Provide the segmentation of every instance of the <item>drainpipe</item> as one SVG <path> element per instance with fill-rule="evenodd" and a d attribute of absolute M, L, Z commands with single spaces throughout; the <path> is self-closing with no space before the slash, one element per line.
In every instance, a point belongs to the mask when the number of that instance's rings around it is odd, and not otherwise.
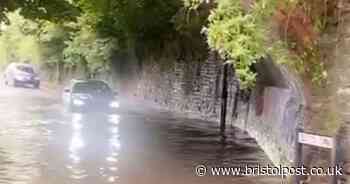
<path fill-rule="evenodd" d="M 221 104 L 220 125 L 220 133 L 222 137 L 222 141 L 225 142 L 226 138 L 225 132 L 226 130 L 226 120 L 227 102 L 227 98 L 228 94 L 227 89 L 227 77 L 229 65 L 228 64 L 224 64 L 223 69 L 222 86 Z"/>

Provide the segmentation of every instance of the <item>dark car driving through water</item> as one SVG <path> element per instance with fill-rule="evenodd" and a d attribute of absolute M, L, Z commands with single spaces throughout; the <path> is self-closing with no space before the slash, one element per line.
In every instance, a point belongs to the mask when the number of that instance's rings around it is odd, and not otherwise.
<path fill-rule="evenodd" d="M 119 103 L 116 98 L 117 94 L 118 93 L 114 92 L 106 82 L 98 80 L 72 80 L 70 84 L 65 88 L 62 96 L 64 105 L 68 111 L 73 112 L 96 111 L 108 112 L 115 109 L 119 107 Z"/>
<path fill-rule="evenodd" d="M 11 63 L 6 69 L 4 75 L 4 81 L 5 85 L 10 85 L 15 87 L 22 86 L 31 85 L 35 88 L 40 88 L 40 80 L 39 75 L 35 72 L 34 68 L 35 67 L 30 64 L 20 63 Z"/>

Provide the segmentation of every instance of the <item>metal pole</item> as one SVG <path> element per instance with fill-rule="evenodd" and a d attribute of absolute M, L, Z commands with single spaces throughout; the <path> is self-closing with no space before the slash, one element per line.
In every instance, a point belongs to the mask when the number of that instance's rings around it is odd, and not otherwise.
<path fill-rule="evenodd" d="M 225 64 L 223 68 L 222 88 L 221 103 L 221 110 L 220 127 L 220 133 L 222 137 L 222 138 L 224 142 L 226 138 L 225 134 L 226 126 L 226 120 L 227 102 L 227 77 L 228 69 L 229 65 Z"/>
<path fill-rule="evenodd" d="M 338 135 L 336 135 L 333 140 L 332 158 L 332 165 L 330 166 L 335 167 L 338 165 L 339 162 L 338 159 L 339 154 L 338 156 L 338 151 L 337 147 L 338 143 Z M 338 178 L 336 174 L 337 173 L 333 173 L 332 179 L 331 180 L 331 184 L 337 184 L 338 182 Z"/>
<path fill-rule="evenodd" d="M 236 85 L 236 90 L 234 100 L 233 113 L 233 117 L 235 121 L 238 117 L 238 113 L 237 110 L 238 106 L 238 102 L 240 93 L 240 87 L 238 81 Z"/>
<path fill-rule="evenodd" d="M 297 128 L 296 132 L 295 147 L 296 145 L 295 154 L 295 165 L 297 168 L 301 168 L 303 164 L 303 146 L 300 142 L 299 144 L 299 133 L 303 132 L 303 129 L 301 128 Z M 298 175 L 296 175 L 295 178 L 295 184 L 300 184 L 302 180 L 302 176 Z"/>
<path fill-rule="evenodd" d="M 337 166 L 342 168 L 342 175 L 340 175 L 336 176 L 335 181 L 335 182 L 345 184 L 350 184 L 350 122 L 344 122 L 337 133 L 336 155 Z"/>

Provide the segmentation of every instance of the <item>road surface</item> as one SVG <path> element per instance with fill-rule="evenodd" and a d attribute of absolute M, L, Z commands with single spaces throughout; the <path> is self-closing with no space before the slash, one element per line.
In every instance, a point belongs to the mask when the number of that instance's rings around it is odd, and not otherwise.
<path fill-rule="evenodd" d="M 110 183 L 131 184 L 153 184 L 157 183 L 168 184 L 214 184 L 233 183 L 237 184 L 280 183 L 280 178 L 262 177 L 233 177 L 195 176 L 194 167 L 199 164 L 205 164 L 209 166 L 236 166 L 244 164 L 271 164 L 267 157 L 251 138 L 236 130 L 236 138 L 229 137 L 227 146 L 220 144 L 220 138 L 217 132 L 217 125 L 213 123 L 183 118 L 179 115 L 154 109 L 137 104 L 127 103 L 122 103 L 119 110 L 111 114 L 96 113 L 82 114 L 77 113 L 73 114 L 64 112 L 59 97 L 53 93 L 46 90 L 38 90 L 0 86 L 0 97 L 0 184 L 106 184 Z"/>

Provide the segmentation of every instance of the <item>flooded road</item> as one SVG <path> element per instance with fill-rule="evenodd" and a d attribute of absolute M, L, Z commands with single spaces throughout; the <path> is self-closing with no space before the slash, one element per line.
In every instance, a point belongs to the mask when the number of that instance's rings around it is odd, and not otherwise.
<path fill-rule="evenodd" d="M 54 95 L 38 90 L 5 87 L 1 85 L 0 98 L 0 184 L 106 184 L 110 183 L 127 184 L 213 184 L 232 183 L 237 184 L 264 183 L 268 184 L 281 182 L 279 178 L 259 177 L 199 177 L 195 175 L 194 169 L 196 165 L 203 164 L 210 166 L 238 166 L 248 164 L 254 165 L 259 164 L 264 165 L 271 164 L 263 151 L 259 149 L 254 141 L 242 132 L 235 130 L 235 136 L 229 135 L 227 146 L 220 144 L 220 137 L 215 123 L 183 118 L 179 115 L 168 112 L 164 112 L 147 107 L 143 107 L 138 104 L 122 103 L 119 110 L 111 114 L 93 113 L 85 114 L 64 112 L 59 98 Z"/>

